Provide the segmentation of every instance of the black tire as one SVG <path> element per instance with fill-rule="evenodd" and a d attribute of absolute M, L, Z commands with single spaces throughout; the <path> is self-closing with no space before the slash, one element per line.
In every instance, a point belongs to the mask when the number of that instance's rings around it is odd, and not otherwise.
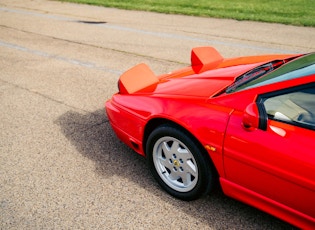
<path fill-rule="evenodd" d="M 184 200 L 193 200 L 209 193 L 214 184 L 215 174 L 214 169 L 207 156 L 205 151 L 201 149 L 200 145 L 185 131 L 173 125 L 162 125 L 155 129 L 148 137 L 146 148 L 147 159 L 150 170 L 154 177 L 163 189 L 174 197 Z"/>

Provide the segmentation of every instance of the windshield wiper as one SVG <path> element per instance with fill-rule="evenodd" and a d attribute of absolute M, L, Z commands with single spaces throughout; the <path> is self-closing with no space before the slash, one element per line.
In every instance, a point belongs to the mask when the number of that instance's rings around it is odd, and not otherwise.
<path fill-rule="evenodd" d="M 239 87 L 250 82 L 251 81 L 261 77 L 269 72 L 270 72 L 284 64 L 286 62 L 283 60 L 277 60 L 260 66 L 253 69 L 237 78 L 235 82 L 226 89 L 226 93 L 230 93 L 233 92 Z"/>

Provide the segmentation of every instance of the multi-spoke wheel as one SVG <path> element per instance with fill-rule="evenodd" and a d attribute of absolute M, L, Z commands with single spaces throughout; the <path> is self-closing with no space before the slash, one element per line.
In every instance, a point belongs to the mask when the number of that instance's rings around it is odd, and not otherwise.
<path fill-rule="evenodd" d="M 166 125 L 162 125 L 153 131 L 148 138 L 146 151 L 149 165 L 151 172 L 158 182 L 167 192 L 176 197 L 185 200 L 193 200 L 209 192 L 212 186 L 214 177 L 209 159 L 204 154 L 204 153 L 190 136 L 180 129 L 174 126 Z"/>

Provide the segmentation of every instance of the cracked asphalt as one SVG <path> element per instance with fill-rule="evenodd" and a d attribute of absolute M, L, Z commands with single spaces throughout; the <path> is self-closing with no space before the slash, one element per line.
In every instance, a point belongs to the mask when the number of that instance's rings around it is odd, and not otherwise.
<path fill-rule="evenodd" d="M 218 191 L 197 201 L 187 202 L 174 199 L 161 190 L 149 173 L 144 159 L 133 152 L 118 140 L 112 130 L 104 111 L 104 103 L 117 89 L 117 79 L 122 72 L 141 62 L 147 63 L 157 75 L 189 65 L 191 47 L 213 45 L 226 57 L 272 53 L 297 53 L 315 51 L 315 28 L 298 27 L 273 24 L 172 15 L 114 9 L 44 0 L 1 0 L 0 5 L 0 221 L 0 229 L 294 229 L 294 227 L 256 209 L 229 198 Z"/>

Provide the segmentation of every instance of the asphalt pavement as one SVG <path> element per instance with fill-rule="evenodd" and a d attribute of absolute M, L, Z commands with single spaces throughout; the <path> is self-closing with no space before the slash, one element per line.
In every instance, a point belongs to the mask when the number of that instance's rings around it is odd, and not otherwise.
<path fill-rule="evenodd" d="M 141 62 L 147 63 L 157 75 L 189 65 L 191 48 L 198 46 L 214 46 L 226 57 L 273 53 L 301 53 L 315 51 L 315 28 L 289 26 L 285 25 L 173 15 L 115 9 L 45 0 L 0 0 L 0 212 L 0 229 L 292 229 L 293 227 L 263 212 L 227 197 L 219 191 L 193 202 L 184 202 L 171 197 L 160 189 L 149 173 L 144 159 L 133 152 L 117 139 L 110 126 L 104 110 L 104 103 L 117 89 L 117 80 L 122 72 Z"/>

